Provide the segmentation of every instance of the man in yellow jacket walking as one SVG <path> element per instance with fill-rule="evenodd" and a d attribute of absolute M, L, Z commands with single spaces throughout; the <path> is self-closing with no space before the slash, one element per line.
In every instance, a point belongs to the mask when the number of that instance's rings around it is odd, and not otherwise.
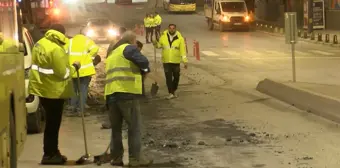
<path fill-rule="evenodd" d="M 61 25 L 57 24 L 52 26 L 50 30 L 46 32 L 43 38 L 36 43 L 32 50 L 32 64 L 29 79 L 28 93 L 41 97 L 40 98 L 41 104 L 46 112 L 46 124 L 44 132 L 44 154 L 41 163 L 49 165 L 57 165 L 64 164 L 67 160 L 67 158 L 61 154 L 58 148 L 58 143 L 59 131 L 62 119 L 63 106 L 66 98 L 67 99 L 75 95 L 74 94 L 72 83 L 71 75 L 76 72 L 75 69 L 80 67 L 80 62 L 73 62 L 74 67 L 69 64 L 69 57 L 64 47 L 69 41 L 65 35 L 65 28 Z"/>
<path fill-rule="evenodd" d="M 177 97 L 176 91 L 177 91 L 178 86 L 180 78 L 180 63 L 182 62 L 184 63 L 184 67 L 186 70 L 188 60 L 186 54 L 186 48 L 185 41 L 181 34 L 176 30 L 176 26 L 175 24 L 171 24 L 168 26 L 168 30 L 164 31 L 162 35 L 161 36 L 159 41 L 153 41 L 154 46 L 157 48 L 161 48 L 162 50 L 162 58 L 163 66 L 165 74 L 166 82 L 168 89 L 169 95 L 166 99 L 172 99 Z"/>
<path fill-rule="evenodd" d="M 81 108 L 85 109 L 86 108 L 79 105 L 85 106 L 87 99 L 88 92 L 88 88 L 91 78 L 91 76 L 96 74 L 95 67 L 93 61 L 97 55 L 99 48 L 94 41 L 82 34 L 78 34 L 73 37 L 70 41 L 68 45 L 68 50 L 70 58 L 70 64 L 76 61 L 80 62 L 81 66 L 79 70 L 80 84 L 80 88 L 78 88 L 77 82 L 77 74 L 72 74 L 74 90 L 76 93 L 81 92 L 83 102 L 80 102 L 79 97 L 80 96 L 76 96 L 71 99 L 71 103 L 72 109 L 67 114 L 67 116 L 81 116 L 80 111 Z M 89 117 L 90 113 L 89 112 L 85 112 L 84 115 Z"/>

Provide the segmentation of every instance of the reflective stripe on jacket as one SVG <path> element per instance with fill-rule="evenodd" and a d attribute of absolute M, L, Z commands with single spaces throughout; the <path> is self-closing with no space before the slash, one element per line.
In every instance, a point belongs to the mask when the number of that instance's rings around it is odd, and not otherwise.
<path fill-rule="evenodd" d="M 57 31 L 53 30 L 49 30 L 42 39 L 38 41 L 35 45 L 32 50 L 32 64 L 29 76 L 29 83 L 28 90 L 29 94 L 31 94 L 45 98 L 56 99 L 70 98 L 70 97 L 74 96 L 74 92 L 72 82 L 70 78 L 70 73 L 74 73 L 75 69 L 69 64 L 69 57 L 63 47 L 67 43 L 68 39 L 61 33 Z"/>
<path fill-rule="evenodd" d="M 81 77 L 94 75 L 96 72 L 95 73 L 95 68 L 93 64 L 93 60 L 97 54 L 99 50 L 99 48 L 94 42 L 94 41 L 85 36 L 81 34 L 78 34 L 71 39 L 69 43 L 68 50 L 70 57 L 70 65 L 72 65 L 75 61 L 79 61 L 81 65 L 80 69 L 79 70 L 79 76 Z M 77 78 L 77 74 L 75 72 L 73 75 L 72 73 L 72 78 Z"/>
<path fill-rule="evenodd" d="M 160 38 L 158 43 L 156 45 L 157 48 L 162 48 L 162 62 L 165 63 L 181 63 L 182 60 L 184 63 L 188 62 L 188 60 L 186 54 L 186 47 L 184 39 L 178 31 L 177 30 L 176 35 L 173 39 L 172 43 L 170 45 L 169 38 L 168 30 L 167 30 L 163 32 Z"/>
<path fill-rule="evenodd" d="M 104 90 L 105 97 L 114 93 L 123 93 L 142 94 L 142 78 L 140 70 L 134 63 L 128 60 L 124 57 L 123 52 L 126 46 L 130 45 L 128 44 L 123 44 L 119 46 L 119 47 L 112 51 L 106 62 L 106 79 L 105 92 Z"/>

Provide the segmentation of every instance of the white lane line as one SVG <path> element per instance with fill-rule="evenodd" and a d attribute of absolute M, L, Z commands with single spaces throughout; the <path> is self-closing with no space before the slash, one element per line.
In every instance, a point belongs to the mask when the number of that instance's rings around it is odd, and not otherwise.
<path fill-rule="evenodd" d="M 207 56 L 219 56 L 219 55 L 211 51 L 202 51 L 200 52 Z"/>
<path fill-rule="evenodd" d="M 232 56 L 240 56 L 241 54 L 239 52 L 231 51 L 222 51 L 225 53 Z"/>
<path fill-rule="evenodd" d="M 311 50 L 311 52 L 318 54 L 325 55 L 329 55 L 327 56 L 331 55 L 334 55 L 334 53 L 331 53 L 317 50 Z"/>
<path fill-rule="evenodd" d="M 252 57 L 253 56 L 257 56 L 261 55 L 261 53 L 251 50 L 245 50 L 246 53 L 251 55 L 248 55 Z"/>
<path fill-rule="evenodd" d="M 240 60 L 244 59 L 251 60 L 270 60 L 287 59 L 293 59 L 290 57 L 251 57 L 253 58 L 249 57 L 250 58 L 244 57 L 239 57 L 237 58 L 217 58 L 220 60 Z M 340 59 L 340 57 L 294 57 L 297 59 Z"/>
<path fill-rule="evenodd" d="M 266 50 L 266 52 L 267 52 L 274 55 L 287 55 L 287 53 L 280 52 L 278 51 L 270 50 Z"/>
<path fill-rule="evenodd" d="M 298 51 L 297 50 L 295 51 L 296 55 L 300 55 L 304 56 L 311 55 L 309 53 Z"/>

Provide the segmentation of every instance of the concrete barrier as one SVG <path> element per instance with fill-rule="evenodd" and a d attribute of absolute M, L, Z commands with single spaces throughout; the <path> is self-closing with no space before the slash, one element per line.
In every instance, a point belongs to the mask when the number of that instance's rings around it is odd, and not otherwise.
<path fill-rule="evenodd" d="M 333 121 L 340 123 L 340 100 L 335 98 L 323 95 L 288 84 L 283 83 L 279 82 L 269 79 L 265 79 L 259 82 L 256 89 L 261 92 L 268 95 L 287 103 L 292 105 L 298 108 L 312 113 Z"/>

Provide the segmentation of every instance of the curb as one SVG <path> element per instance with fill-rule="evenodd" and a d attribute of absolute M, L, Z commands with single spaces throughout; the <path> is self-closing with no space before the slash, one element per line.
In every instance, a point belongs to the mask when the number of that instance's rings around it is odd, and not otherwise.
<path fill-rule="evenodd" d="M 340 105 L 340 100 L 335 98 L 323 95 L 307 90 L 296 87 L 269 79 L 264 79 L 257 84 L 256 90 L 263 93 L 282 101 L 294 106 L 298 108 L 322 117 L 335 122 L 340 123 L 340 111 L 339 113 Z"/>

